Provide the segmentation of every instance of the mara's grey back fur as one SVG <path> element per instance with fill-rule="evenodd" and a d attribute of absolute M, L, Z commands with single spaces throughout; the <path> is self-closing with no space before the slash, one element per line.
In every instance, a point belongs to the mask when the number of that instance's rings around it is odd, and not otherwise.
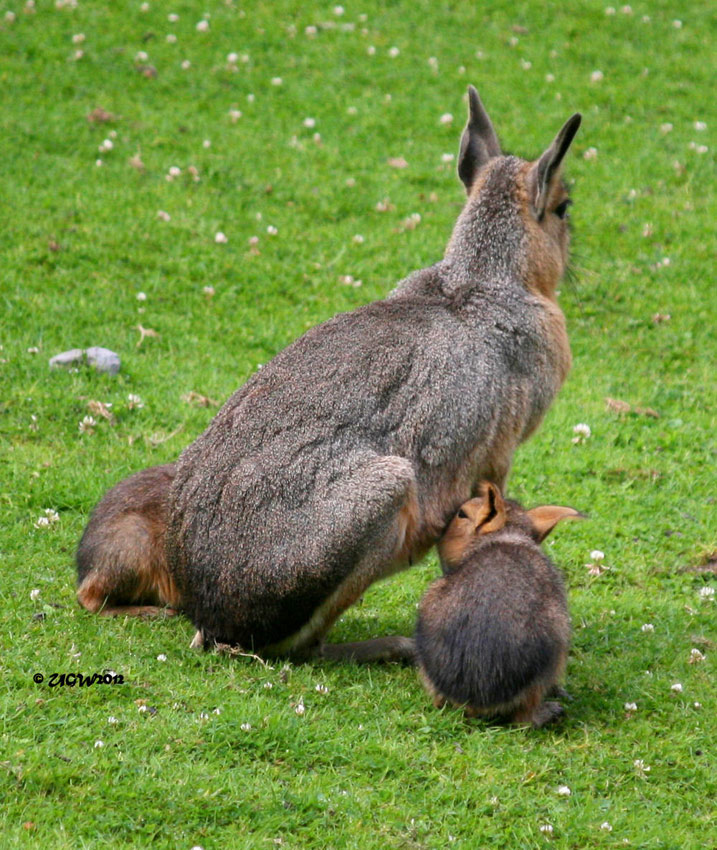
<path fill-rule="evenodd" d="M 409 565 L 435 543 L 458 506 L 471 496 L 481 478 L 504 485 L 515 447 L 536 428 L 567 374 L 571 362 L 563 318 L 554 294 L 567 260 L 568 232 L 564 214 L 566 192 L 559 175 L 561 162 L 580 121 L 573 116 L 541 159 L 533 163 L 501 155 L 496 136 L 474 89 L 470 89 L 470 118 L 462 140 L 459 172 L 469 195 L 442 262 L 406 277 L 389 297 L 334 318 L 310 330 L 269 362 L 229 399 L 206 430 L 179 458 L 169 500 L 168 562 L 186 610 L 206 642 L 215 640 L 268 651 L 307 651 L 319 644 L 333 621 L 373 581 Z"/>

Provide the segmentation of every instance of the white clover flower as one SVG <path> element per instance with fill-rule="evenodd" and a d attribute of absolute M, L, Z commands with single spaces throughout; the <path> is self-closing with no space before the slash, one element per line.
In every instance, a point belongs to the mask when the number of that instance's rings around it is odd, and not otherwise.
<path fill-rule="evenodd" d="M 316 685 L 315 690 L 319 693 L 323 695 L 328 695 L 329 691 L 328 687 L 325 685 L 320 683 Z"/>
<path fill-rule="evenodd" d="M 36 588 L 36 589 L 31 590 L 30 595 L 30 597 L 31 601 L 35 601 L 39 598 L 41 590 Z"/>
<path fill-rule="evenodd" d="M 157 218 L 165 222 L 170 222 L 171 218 L 170 214 L 163 210 L 159 210 L 157 213 Z"/>
<path fill-rule="evenodd" d="M 268 681 L 264 683 L 263 687 L 268 690 L 273 688 L 273 683 L 269 681 Z"/>
<path fill-rule="evenodd" d="M 109 716 L 107 721 L 109 725 L 114 725 L 118 724 L 118 720 L 117 718 L 113 716 Z"/>
<path fill-rule="evenodd" d="M 532 62 L 521 58 L 520 63 L 523 70 L 530 70 L 532 67 Z"/>
<path fill-rule="evenodd" d="M 317 27 L 313 25 L 306 26 L 304 31 L 307 37 L 313 38 L 317 36 L 318 31 Z"/>
<path fill-rule="evenodd" d="M 172 44 L 176 43 L 177 41 L 177 36 L 171 33 L 166 35 L 166 42 Z"/>
<path fill-rule="evenodd" d="M 616 8 L 610 6 L 605 8 L 605 14 L 608 16 L 614 16 L 616 13 Z"/>
<path fill-rule="evenodd" d="M 344 7 L 340 5 L 338 5 L 333 7 L 333 14 L 337 16 L 343 16 L 345 11 Z"/>
<path fill-rule="evenodd" d="M 235 108 L 229 109 L 229 116 L 232 123 L 236 123 L 242 116 L 242 112 Z"/>
<path fill-rule="evenodd" d="M 27 348 L 27 353 L 30 354 L 38 354 L 39 352 L 39 348 L 35 346 Z"/>
<path fill-rule="evenodd" d="M 161 662 L 166 662 L 167 658 L 166 654 L 162 653 L 161 653 L 157 655 L 157 660 Z"/>
<path fill-rule="evenodd" d="M 708 600 L 712 601 L 715 596 L 715 588 L 708 586 L 700 588 L 698 596 L 702 599 Z"/>
<path fill-rule="evenodd" d="M 202 20 L 197 23 L 195 27 L 198 32 L 207 32 L 210 28 L 208 20 Z"/>
<path fill-rule="evenodd" d="M 113 149 L 114 145 L 111 139 L 105 139 L 98 147 L 98 151 L 101 153 L 106 153 Z"/>
<path fill-rule="evenodd" d="M 150 4 L 147 2 L 143 2 L 140 6 L 140 12 L 144 13 L 148 12 L 150 8 Z"/>
<path fill-rule="evenodd" d="M 575 444 L 583 443 L 592 436 L 590 426 L 584 423 L 578 423 L 573 428 L 573 432 L 576 436 L 571 440 Z"/>
<path fill-rule="evenodd" d="M 235 52 L 230 52 L 227 56 L 227 62 L 230 64 L 235 64 L 237 63 L 239 59 L 239 55 Z"/>
<path fill-rule="evenodd" d="M 590 76 L 591 82 L 601 82 L 604 78 L 604 73 L 600 70 L 594 70 Z"/>
<path fill-rule="evenodd" d="M 135 55 L 135 61 L 140 62 L 144 62 L 148 61 L 149 57 L 147 52 L 143 51 L 138 51 Z"/>
<path fill-rule="evenodd" d="M 191 61 L 187 59 L 186 59 L 182 61 L 181 66 L 180 66 L 182 70 L 188 70 L 191 66 Z"/>
<path fill-rule="evenodd" d="M 623 5 L 620 10 L 622 14 L 628 15 L 632 15 L 633 11 L 631 6 L 629 5 Z"/>
<path fill-rule="evenodd" d="M 627 711 L 636 711 L 637 709 L 637 704 L 634 702 L 626 702 L 624 705 L 624 709 Z"/>
<path fill-rule="evenodd" d="M 546 73 L 545 78 L 546 82 L 551 83 L 555 81 L 555 75 L 551 73 Z"/>
<path fill-rule="evenodd" d="M 681 29 L 683 25 L 681 20 L 677 19 L 676 19 L 672 21 L 672 26 L 677 29 Z"/>
<path fill-rule="evenodd" d="M 450 153 L 444 153 L 441 157 L 442 162 L 447 164 L 453 162 L 455 158 L 454 154 Z"/>
<path fill-rule="evenodd" d="M 706 130 L 707 128 L 707 124 L 703 121 L 698 121 L 694 122 L 694 129 L 701 132 Z"/>
<path fill-rule="evenodd" d="M 219 231 L 215 233 L 214 240 L 216 244 L 225 244 L 228 242 L 228 238 L 223 232 Z"/>
<path fill-rule="evenodd" d="M 223 710 L 219 707 L 217 707 L 213 709 L 212 713 L 218 716 L 221 715 L 222 711 Z"/>
<path fill-rule="evenodd" d="M 209 297 L 213 297 L 215 294 L 215 290 L 213 286 L 209 285 L 203 287 L 203 294 Z"/>
<path fill-rule="evenodd" d="M 428 63 L 432 70 L 437 71 L 439 66 L 439 65 L 438 61 L 436 57 L 429 57 L 428 62 Z"/>
<path fill-rule="evenodd" d="M 241 731 L 247 732 L 252 730 L 251 724 L 247 723 L 242 723 L 240 726 Z"/>
<path fill-rule="evenodd" d="M 639 774 L 644 775 L 651 770 L 650 766 L 646 765 L 643 759 L 634 759 L 633 765 Z"/>
<path fill-rule="evenodd" d="M 15 13 L 12 11 L 6 11 L 4 17 L 5 21 L 8 23 L 12 23 L 15 21 L 16 17 Z"/>
<path fill-rule="evenodd" d="M 179 19 L 179 15 L 175 13 L 169 13 L 167 17 L 168 21 L 171 23 L 176 23 Z"/>
<path fill-rule="evenodd" d="M 701 703 L 696 701 L 696 702 L 693 703 L 693 707 L 698 710 L 702 707 Z"/>
<path fill-rule="evenodd" d="M 660 129 L 661 133 L 666 134 L 670 133 L 673 129 L 673 124 L 669 122 L 666 122 L 660 125 Z"/>
<path fill-rule="evenodd" d="M 274 86 L 280 86 L 283 84 L 283 80 L 281 77 L 277 76 L 278 77 L 272 77 L 270 83 Z"/>
<path fill-rule="evenodd" d="M 393 46 L 388 50 L 388 54 L 390 58 L 396 58 L 400 53 L 399 47 Z"/>
<path fill-rule="evenodd" d="M 136 300 L 143 302 L 147 300 L 147 294 L 141 291 L 136 294 Z"/>
<path fill-rule="evenodd" d="M 540 825 L 539 830 L 543 833 L 548 835 L 552 835 L 554 830 L 552 824 L 547 823 Z"/>
<path fill-rule="evenodd" d="M 583 157 L 586 160 L 593 160 L 597 159 L 598 153 L 597 148 L 591 146 L 584 152 Z"/>
<path fill-rule="evenodd" d="M 682 693 L 683 691 L 683 687 L 681 683 L 674 683 L 671 687 L 671 691 L 675 693 Z"/>
<path fill-rule="evenodd" d="M 592 550 L 589 557 L 593 560 L 599 561 L 604 560 L 605 556 L 603 551 L 595 549 L 597 550 Z"/>
<path fill-rule="evenodd" d="M 696 648 L 692 648 L 690 651 L 689 663 L 692 664 L 700 663 L 705 660 L 705 656 L 700 650 Z"/>
<path fill-rule="evenodd" d="M 453 121 L 453 115 L 450 113 L 445 113 L 440 116 L 439 121 L 440 124 L 445 125 L 451 124 Z"/>
<path fill-rule="evenodd" d="M 253 236 L 248 239 L 249 246 L 255 247 L 259 242 L 260 241 L 258 236 Z"/>
<path fill-rule="evenodd" d="M 300 716 L 304 716 L 306 709 L 303 700 L 302 696 L 299 701 L 295 707 L 295 713 Z"/>
<path fill-rule="evenodd" d="M 363 244 L 365 240 L 364 236 L 360 234 L 355 234 L 352 239 L 352 242 L 356 244 Z"/>
<path fill-rule="evenodd" d="M 273 236 L 278 234 L 278 230 L 275 226 L 271 225 L 268 225 L 266 229 L 268 234 Z"/>
<path fill-rule="evenodd" d="M 139 713 L 145 713 L 148 711 L 148 707 L 143 704 L 138 706 L 138 709 Z"/>
<path fill-rule="evenodd" d="M 651 623 L 646 623 L 641 626 L 641 630 L 643 633 L 654 632 L 654 625 Z"/>
<path fill-rule="evenodd" d="M 86 38 L 85 34 L 81 33 L 77 33 L 72 36 L 72 43 L 75 44 L 80 44 L 84 42 Z"/>
<path fill-rule="evenodd" d="M 94 748 L 100 748 L 104 747 L 104 742 L 101 740 L 96 740 L 94 743 Z"/>
<path fill-rule="evenodd" d="M 566 785 L 560 785 L 557 790 L 557 794 L 560 796 L 571 796 L 571 789 Z"/>
<path fill-rule="evenodd" d="M 94 428 L 97 424 L 96 420 L 91 416 L 88 415 L 83 418 L 78 427 L 81 434 L 94 434 Z M 49 519 L 47 523 L 49 526 Z"/>
<path fill-rule="evenodd" d="M 312 129 L 315 127 L 316 123 L 315 119 L 310 117 L 306 117 L 303 122 L 303 126 L 307 128 Z"/>
<path fill-rule="evenodd" d="M 375 46 L 371 45 L 370 44 L 367 48 L 367 53 L 369 56 L 373 56 L 376 54 L 376 50 Z"/>
<path fill-rule="evenodd" d="M 613 827 L 612 826 L 609 822 L 606 821 L 600 824 L 600 829 L 601 829 L 608 832 L 612 831 Z"/>

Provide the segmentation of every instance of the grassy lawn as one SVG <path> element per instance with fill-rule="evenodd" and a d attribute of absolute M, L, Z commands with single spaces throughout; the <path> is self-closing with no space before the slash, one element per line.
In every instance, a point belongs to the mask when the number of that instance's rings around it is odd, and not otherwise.
<path fill-rule="evenodd" d="M 7 0 L 0 7 L 2 235 L 0 285 L 0 616 L 2 644 L 0 791 L 3 848 L 400 848 L 554 847 L 714 848 L 717 780 L 715 413 L 714 10 L 708 0 L 638 2 L 632 9 L 574 0 L 550 12 L 540 2 L 364 2 L 344 8 L 307 2 L 126 2 Z M 561 525 L 547 547 L 567 576 L 575 632 L 566 685 L 574 697 L 562 726 L 537 732 L 467 722 L 454 710 L 435 711 L 412 670 L 400 666 L 284 665 L 187 649 L 194 630 L 185 618 L 152 622 L 95 618 L 77 607 L 73 552 L 91 509 L 107 488 L 134 470 L 173 459 L 207 425 L 220 403 L 258 367 L 313 324 L 385 295 L 401 277 L 440 258 L 464 197 L 454 167 L 469 81 L 477 85 L 506 150 L 537 157 L 574 110 L 585 117 L 566 164 L 573 187 L 574 263 L 561 295 L 574 353 L 574 369 L 538 434 L 516 454 L 509 492 L 529 505 L 556 501 L 589 512 L 589 522 Z M 412 631 L 419 597 L 438 570 L 435 556 L 374 589 L 333 630 L 336 641 Z M 118 376 L 49 370 L 48 358 L 69 348 L 107 346 L 123 358 Z M 120 672 L 125 684 L 49 688 L 50 673 Z M 593 548 L 606 553 L 600 576 L 588 573 Z M 573 443 L 577 423 L 589 424 L 589 438 Z M 113 404 L 111 421 L 88 404 Z M 97 424 L 82 433 L 78 424 L 90 414 Z M 59 519 L 36 524 L 49 508 Z"/>

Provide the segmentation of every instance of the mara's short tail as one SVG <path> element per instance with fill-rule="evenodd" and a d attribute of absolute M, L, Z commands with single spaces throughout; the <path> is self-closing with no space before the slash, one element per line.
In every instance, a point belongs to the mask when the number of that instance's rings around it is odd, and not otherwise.
<path fill-rule="evenodd" d="M 173 614 L 182 607 L 180 595 L 168 570 L 165 543 L 167 529 L 169 492 L 176 470 L 175 464 L 165 464 L 135 473 L 109 490 L 94 509 L 78 546 L 76 557 L 78 572 L 77 600 L 89 611 L 106 615 L 134 615 Z"/>

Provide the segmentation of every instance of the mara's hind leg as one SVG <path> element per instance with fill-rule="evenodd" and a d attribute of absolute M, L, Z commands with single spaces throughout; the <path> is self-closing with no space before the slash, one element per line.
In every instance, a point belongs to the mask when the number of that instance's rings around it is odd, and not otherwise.
<path fill-rule="evenodd" d="M 415 477 L 410 461 L 396 456 L 375 456 L 343 484 L 344 493 L 336 496 L 355 501 L 354 516 L 363 527 L 363 546 L 354 573 L 338 588 L 315 619 L 318 628 L 313 635 L 313 644 L 307 647 L 310 656 L 337 661 L 362 662 L 397 661 L 415 664 L 415 643 L 412 637 L 395 635 L 354 642 L 335 644 L 323 643 L 323 636 L 344 610 L 354 603 L 371 583 L 401 568 L 409 558 L 412 537 L 418 521 L 418 508 L 415 489 Z"/>
<path fill-rule="evenodd" d="M 541 684 L 528 689 L 509 721 L 515 724 L 529 724 L 536 728 L 540 728 L 561 718 L 564 713 L 564 709 L 559 703 L 550 701 L 542 701 L 545 694 L 545 686 Z"/>
<path fill-rule="evenodd" d="M 125 615 L 132 616 L 174 615 L 181 606 L 180 594 L 168 571 L 165 547 L 167 520 L 167 498 L 174 472 L 174 464 L 142 470 L 121 482 L 108 492 L 94 510 L 77 550 L 78 581 L 77 597 L 80 604 L 89 611 L 107 616 Z"/>
<path fill-rule="evenodd" d="M 105 524 L 101 541 L 94 549 L 91 567 L 78 584 L 77 597 L 80 604 L 91 612 L 107 616 L 125 615 L 133 616 L 174 615 L 180 606 L 179 594 L 168 572 L 163 551 L 158 551 L 152 540 L 154 529 L 144 516 L 125 514 Z"/>

